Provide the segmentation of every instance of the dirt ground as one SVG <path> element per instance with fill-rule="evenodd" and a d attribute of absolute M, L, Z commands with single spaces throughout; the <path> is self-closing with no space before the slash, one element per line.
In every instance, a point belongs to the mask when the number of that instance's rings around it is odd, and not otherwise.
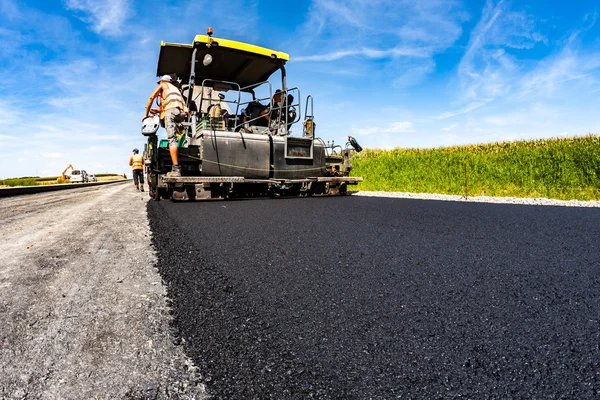
<path fill-rule="evenodd" d="M 171 313 L 161 279 L 156 269 L 156 257 L 152 246 L 146 211 L 147 194 L 135 192 L 131 181 L 111 185 L 13 197 L 0 200 L 0 399 L 203 399 L 208 397 L 196 367 L 184 354 L 177 338 L 177 332 L 170 327 Z"/>

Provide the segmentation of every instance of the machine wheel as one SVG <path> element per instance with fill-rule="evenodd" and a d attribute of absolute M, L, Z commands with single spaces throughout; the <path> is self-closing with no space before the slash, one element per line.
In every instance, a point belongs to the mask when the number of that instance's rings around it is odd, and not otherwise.
<path fill-rule="evenodd" d="M 157 191 L 159 199 L 167 200 L 171 199 L 171 193 L 166 189 L 157 189 Z"/>
<path fill-rule="evenodd" d="M 157 180 L 157 176 L 156 175 L 151 173 L 147 173 L 146 178 L 147 176 L 147 183 L 149 190 L 149 194 L 152 199 L 156 201 L 160 201 L 160 194 L 156 184 Z"/>
<path fill-rule="evenodd" d="M 152 199 L 156 201 L 160 201 L 161 199 L 161 197 L 158 190 L 156 189 L 152 189 L 151 187 L 149 195 Z"/>
<path fill-rule="evenodd" d="M 271 199 L 278 197 L 279 195 L 279 194 L 276 189 L 273 185 L 269 187 L 267 193 L 268 197 L 273 198 Z"/>
<path fill-rule="evenodd" d="M 347 195 L 347 185 L 346 183 L 342 183 L 339 188 L 339 194 L 342 195 Z"/>
<path fill-rule="evenodd" d="M 293 184 L 291 188 L 287 190 L 286 196 L 299 196 L 301 193 L 302 185 L 300 184 Z"/>

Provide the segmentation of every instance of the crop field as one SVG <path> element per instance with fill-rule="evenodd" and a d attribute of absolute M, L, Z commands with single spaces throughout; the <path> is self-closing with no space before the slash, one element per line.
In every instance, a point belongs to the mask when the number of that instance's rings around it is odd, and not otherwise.
<path fill-rule="evenodd" d="M 540 197 L 560 199 L 600 200 L 600 136 L 589 135 L 582 137 L 547 139 L 425 149 L 366 150 L 360 153 L 353 154 L 353 176 L 362 176 L 365 180 L 357 186 L 359 190 L 452 194 L 472 196 L 484 195 L 491 196 Z"/>
<path fill-rule="evenodd" d="M 0 187 L 32 186 L 41 185 L 47 185 L 63 183 L 65 182 L 60 182 L 60 176 L 51 176 L 49 177 L 28 177 L 12 178 L 0 180 Z M 100 181 L 105 181 L 112 180 L 123 179 L 123 175 L 111 174 L 96 174 L 97 179 Z M 69 180 L 67 179 L 66 183 L 69 183 Z"/>

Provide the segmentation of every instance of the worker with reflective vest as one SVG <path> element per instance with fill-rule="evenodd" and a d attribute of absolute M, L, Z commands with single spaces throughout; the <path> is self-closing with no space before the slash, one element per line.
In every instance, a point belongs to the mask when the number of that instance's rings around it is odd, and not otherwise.
<path fill-rule="evenodd" d="M 133 154 L 130 158 L 129 164 L 132 168 L 132 172 L 135 186 L 138 191 L 144 192 L 144 188 L 143 185 L 144 181 L 143 170 L 143 156 L 138 154 L 139 152 L 137 148 L 133 148 Z"/>
<path fill-rule="evenodd" d="M 176 132 L 177 124 L 185 121 L 188 114 L 188 110 L 183 97 L 179 89 L 172 83 L 172 79 L 170 75 L 163 75 L 158 82 L 158 86 L 151 95 L 147 103 L 144 117 L 142 121 L 147 118 L 151 110 L 156 113 L 156 109 L 150 109 L 155 98 L 160 97 L 161 101 L 160 107 L 158 111 L 161 120 L 163 120 L 169 142 L 169 149 L 172 161 L 172 170 L 166 175 L 171 176 L 181 176 L 181 169 L 178 163 L 178 149 Z"/>

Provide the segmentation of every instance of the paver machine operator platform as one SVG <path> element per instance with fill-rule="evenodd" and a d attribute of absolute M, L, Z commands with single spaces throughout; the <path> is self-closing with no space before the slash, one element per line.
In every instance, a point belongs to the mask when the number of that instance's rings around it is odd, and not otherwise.
<path fill-rule="evenodd" d="M 172 166 L 168 140 L 158 140 L 157 132 L 162 121 L 156 116 L 143 120 L 142 132 L 148 139 L 144 153 L 144 160 L 151 197 L 156 200 L 168 198 L 179 201 L 262 196 L 347 195 L 348 186 L 357 184 L 362 178 L 348 176 L 352 167 L 350 160 L 351 152 L 362 150 L 354 138 L 350 137 L 345 147 L 326 143 L 315 135 L 315 119 L 313 113 L 313 97 L 307 96 L 303 105 L 299 88 L 287 86 L 285 65 L 289 58 L 288 54 L 249 44 L 213 37 L 211 28 L 206 35 L 197 35 L 191 45 L 161 43 L 157 72 L 157 76 L 169 75 L 179 87 L 190 115 L 177 127 L 177 147 L 181 176 L 167 176 Z M 279 87 L 275 88 L 269 79 L 280 74 Z"/>

